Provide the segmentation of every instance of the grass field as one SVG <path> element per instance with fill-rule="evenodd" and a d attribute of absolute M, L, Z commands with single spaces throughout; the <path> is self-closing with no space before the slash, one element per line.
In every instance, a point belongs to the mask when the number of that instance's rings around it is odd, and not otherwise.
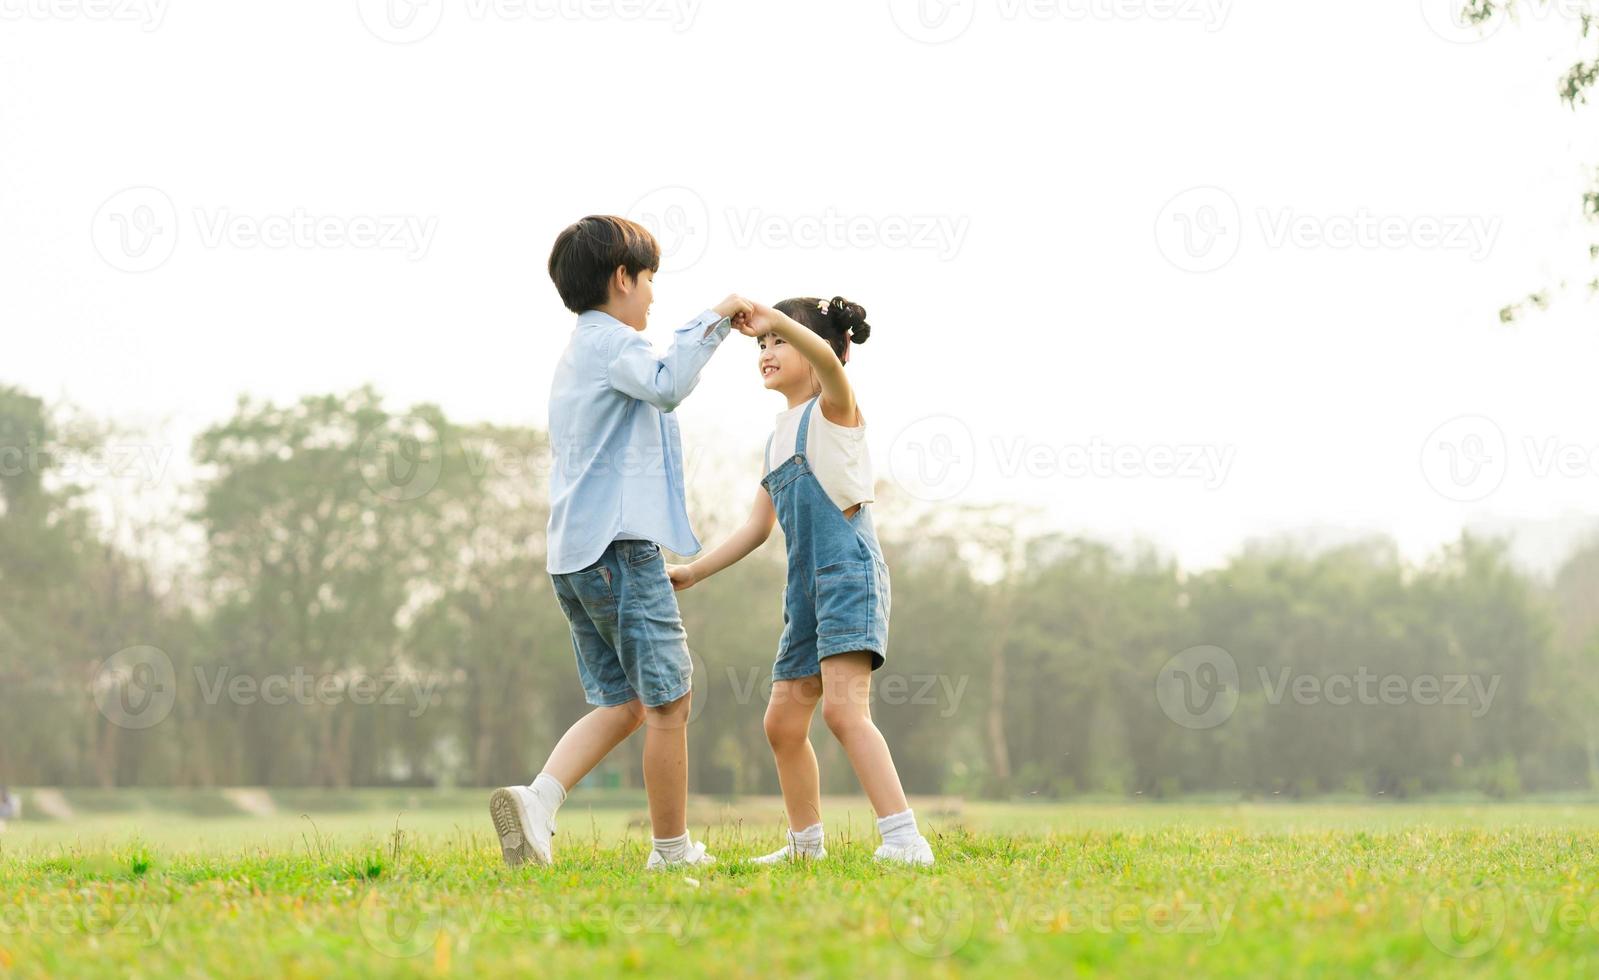
<path fill-rule="evenodd" d="M 1599 807 L 1551 805 L 1009 805 L 920 800 L 941 864 L 930 870 L 877 867 L 869 858 L 876 839 L 862 800 L 828 801 L 831 858 L 813 866 L 764 868 L 745 860 L 780 843 L 780 808 L 775 800 L 695 801 L 694 830 L 722 860 L 708 873 L 646 873 L 642 802 L 579 793 L 562 813 L 556 867 L 514 872 L 502 866 L 478 792 L 420 799 L 368 796 L 366 805 L 303 815 L 280 802 L 276 816 L 200 818 L 136 806 L 12 824 L 0 837 L 0 972 L 20 976 L 639 975 L 1106 976 L 1593 976 L 1599 966 Z"/>

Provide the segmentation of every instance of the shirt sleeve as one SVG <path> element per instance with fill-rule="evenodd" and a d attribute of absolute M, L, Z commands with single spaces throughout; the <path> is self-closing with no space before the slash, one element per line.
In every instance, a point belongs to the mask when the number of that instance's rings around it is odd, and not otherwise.
<path fill-rule="evenodd" d="M 619 339 L 608 353 L 608 381 L 614 389 L 652 405 L 664 412 L 672 412 L 697 385 L 700 373 L 731 329 L 731 321 L 710 310 L 706 311 L 675 332 L 671 347 L 664 355 L 658 354 L 638 332 L 630 329 L 618 335 Z"/>

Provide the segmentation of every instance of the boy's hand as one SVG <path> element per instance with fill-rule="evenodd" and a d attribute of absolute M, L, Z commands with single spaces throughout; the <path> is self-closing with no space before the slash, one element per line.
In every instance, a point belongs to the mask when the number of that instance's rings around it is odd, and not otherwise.
<path fill-rule="evenodd" d="M 667 571 L 675 592 L 689 588 L 697 582 L 697 578 L 693 570 L 692 564 L 668 566 Z"/>

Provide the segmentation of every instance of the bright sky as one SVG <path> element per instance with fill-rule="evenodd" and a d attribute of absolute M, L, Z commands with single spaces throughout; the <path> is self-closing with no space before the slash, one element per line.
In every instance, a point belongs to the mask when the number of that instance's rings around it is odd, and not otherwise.
<path fill-rule="evenodd" d="M 551 368 L 572 326 L 543 270 L 556 231 L 585 212 L 625 212 L 654 225 L 668 250 L 649 335 L 656 339 L 732 290 L 765 299 L 842 293 L 868 308 L 875 333 L 852 364 L 881 477 L 929 503 L 1007 500 L 1043 506 L 1058 526 L 1110 539 L 1152 538 L 1196 568 L 1218 563 L 1251 536 L 1310 527 L 1388 532 L 1419 559 L 1471 522 L 1599 513 L 1599 414 L 1592 409 L 1599 305 L 1573 297 L 1511 329 L 1497 324 L 1498 308 L 1566 275 L 1591 277 L 1578 201 L 1599 148 L 1591 118 L 1560 105 L 1555 83 L 1577 54 L 1575 29 L 1545 14 L 1478 39 L 1422 0 L 1362 0 L 1333 7 L 1270 0 L 830 0 L 782 6 L 717 0 L 301 0 L 249 5 L 118 0 L 0 0 L 0 266 L 6 270 L 2 381 L 159 433 L 150 453 L 184 455 L 195 431 L 227 417 L 241 392 L 281 401 L 373 383 L 396 408 L 436 401 L 455 419 L 542 425 Z M 759 386 L 753 341 L 731 337 L 681 412 L 690 454 L 751 466 L 782 401 Z M 755 485 L 707 486 L 697 487 L 742 511 Z M 181 457 L 161 471 L 162 487 L 185 479 Z"/>

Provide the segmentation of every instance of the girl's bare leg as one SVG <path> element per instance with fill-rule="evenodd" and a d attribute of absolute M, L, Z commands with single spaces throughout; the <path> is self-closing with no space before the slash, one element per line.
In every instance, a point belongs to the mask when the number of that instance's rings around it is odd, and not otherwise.
<path fill-rule="evenodd" d="M 861 784 L 879 818 L 904 812 L 910 808 L 886 741 L 871 719 L 869 698 L 870 694 L 872 654 L 864 652 L 835 655 L 822 660 L 823 713 L 825 721 L 846 752 Z"/>
<path fill-rule="evenodd" d="M 808 734 L 815 707 L 822 695 L 822 680 L 819 675 L 774 683 L 764 722 L 765 732 L 773 752 L 791 830 L 802 830 L 820 821 L 820 793 L 817 761 Z"/>

